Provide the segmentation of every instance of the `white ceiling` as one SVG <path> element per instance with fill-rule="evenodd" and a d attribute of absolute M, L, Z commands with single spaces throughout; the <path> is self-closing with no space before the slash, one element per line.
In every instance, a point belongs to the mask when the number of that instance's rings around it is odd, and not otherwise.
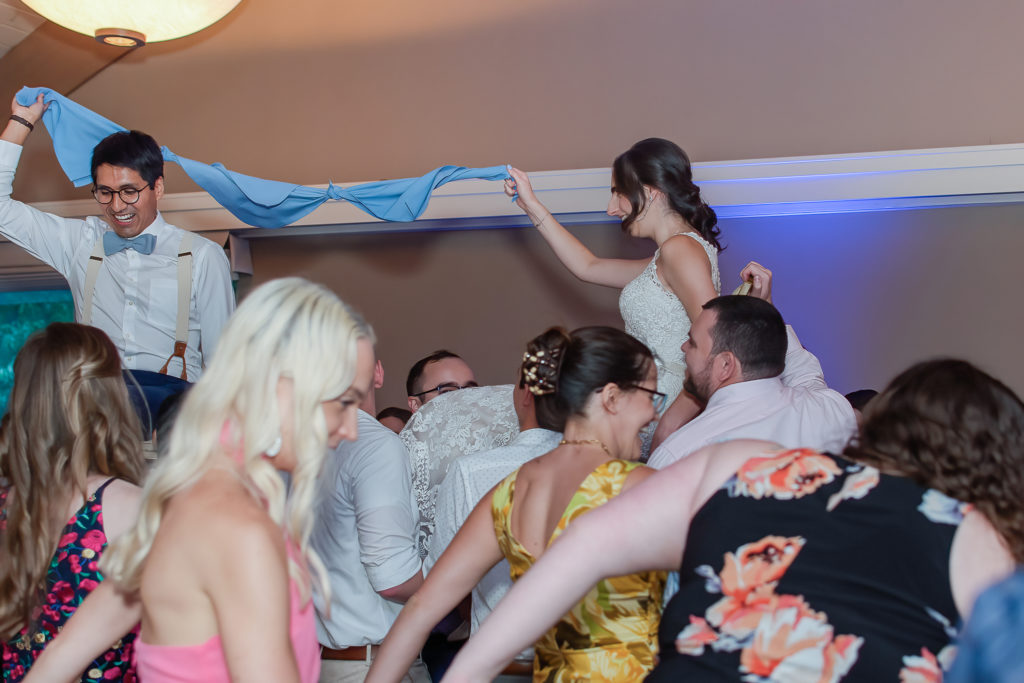
<path fill-rule="evenodd" d="M 4 56 L 8 51 L 20 42 L 46 20 L 30 9 L 19 0 L 0 0 L 0 57 Z"/>

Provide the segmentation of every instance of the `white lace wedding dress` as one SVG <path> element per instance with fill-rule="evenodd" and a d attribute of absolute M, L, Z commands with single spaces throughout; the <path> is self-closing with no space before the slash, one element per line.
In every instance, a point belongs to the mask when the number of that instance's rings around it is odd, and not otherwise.
<path fill-rule="evenodd" d="M 417 547 L 421 557 L 426 557 L 434 527 L 434 515 L 437 493 L 452 461 L 460 456 L 506 445 L 519 433 L 518 420 L 514 410 L 511 384 L 464 389 L 441 395 L 428 402 L 415 413 L 401 432 L 400 437 L 409 453 L 412 473 L 412 492 L 420 517 L 417 530 Z"/>
<path fill-rule="evenodd" d="M 622 289 L 619 301 L 620 312 L 624 322 L 626 332 L 643 342 L 653 352 L 658 373 L 658 390 L 668 396 L 667 407 L 681 392 L 685 370 L 685 360 L 680 347 L 689 336 L 691 322 L 682 304 L 675 294 L 663 285 L 657 275 L 657 263 L 660 252 L 659 248 L 643 272 Z M 721 291 L 717 249 L 697 234 L 688 232 L 679 234 L 695 239 L 704 249 L 710 261 L 712 280 L 716 294 Z"/>

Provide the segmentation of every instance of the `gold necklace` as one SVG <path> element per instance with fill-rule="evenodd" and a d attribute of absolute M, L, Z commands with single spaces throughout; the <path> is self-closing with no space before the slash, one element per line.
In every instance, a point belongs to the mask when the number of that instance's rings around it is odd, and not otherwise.
<path fill-rule="evenodd" d="M 613 456 L 608 447 L 601 441 L 597 439 L 579 440 L 570 440 L 562 439 L 559 445 L 599 445 L 611 459 Z"/>

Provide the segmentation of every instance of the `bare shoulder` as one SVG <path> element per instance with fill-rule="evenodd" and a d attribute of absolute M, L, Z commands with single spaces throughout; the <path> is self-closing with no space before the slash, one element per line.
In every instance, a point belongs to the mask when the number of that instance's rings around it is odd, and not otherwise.
<path fill-rule="evenodd" d="M 140 487 L 121 479 L 115 479 L 104 489 L 102 503 L 104 532 L 110 542 L 134 526 L 137 520 L 142 491 Z"/>
<path fill-rule="evenodd" d="M 622 492 L 628 490 L 646 480 L 658 471 L 645 465 L 642 465 L 629 472 L 623 484 Z"/>
<path fill-rule="evenodd" d="M 188 530 L 189 535 L 197 542 L 210 543 L 208 547 L 218 549 L 213 555 L 229 556 L 237 554 L 241 557 L 252 554 L 270 552 L 285 557 L 284 535 L 281 529 L 270 517 L 264 507 L 238 478 L 227 472 L 212 471 L 206 474 L 190 488 L 176 495 L 169 504 L 167 518 L 177 527 Z"/>
<path fill-rule="evenodd" d="M 669 238 L 660 247 L 661 258 L 659 260 L 661 265 L 671 267 L 685 267 L 690 268 L 700 265 L 706 265 L 710 271 L 710 263 L 706 251 L 699 241 L 680 233 Z"/>

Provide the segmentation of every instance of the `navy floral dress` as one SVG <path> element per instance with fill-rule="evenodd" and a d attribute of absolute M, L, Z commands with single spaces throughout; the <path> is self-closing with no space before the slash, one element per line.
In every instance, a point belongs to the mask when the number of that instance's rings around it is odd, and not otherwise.
<path fill-rule="evenodd" d="M 955 655 L 953 642 L 959 617 L 950 588 L 949 561 L 953 537 L 969 506 L 935 491 L 925 489 L 906 478 L 888 475 L 843 458 L 805 450 L 794 450 L 749 460 L 696 514 L 690 527 L 680 573 L 680 589 L 664 611 L 659 633 L 661 661 L 647 681 L 846 682 L 900 681 L 904 683 L 938 683 Z"/>
<path fill-rule="evenodd" d="M 2 659 L 3 681 L 17 682 L 22 680 L 31 666 L 50 640 L 58 634 L 66 622 L 85 598 L 103 579 L 97 564 L 108 542 L 103 529 L 102 496 L 111 479 L 102 484 L 76 513 L 64 528 L 56 552 L 47 573 L 47 594 L 31 624 L 12 640 L 2 643 Z M 125 681 L 131 683 L 136 680 L 132 652 L 137 629 L 122 638 L 88 667 L 82 677 L 81 681 Z M 8 490 L 0 488 L 0 530 L 6 526 L 5 506 Z"/>

